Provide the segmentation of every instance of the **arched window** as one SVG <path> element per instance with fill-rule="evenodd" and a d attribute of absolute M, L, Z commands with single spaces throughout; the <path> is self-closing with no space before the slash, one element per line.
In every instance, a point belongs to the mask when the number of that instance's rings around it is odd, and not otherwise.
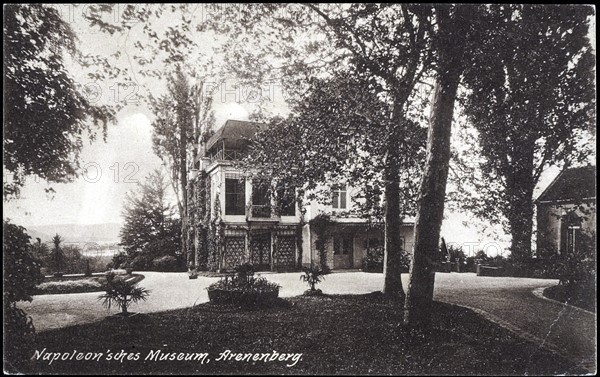
<path fill-rule="evenodd" d="M 561 253 L 575 253 L 577 250 L 579 240 L 581 236 L 581 229 L 582 219 L 573 211 L 569 211 L 561 220 L 561 245 L 560 249 Z"/>

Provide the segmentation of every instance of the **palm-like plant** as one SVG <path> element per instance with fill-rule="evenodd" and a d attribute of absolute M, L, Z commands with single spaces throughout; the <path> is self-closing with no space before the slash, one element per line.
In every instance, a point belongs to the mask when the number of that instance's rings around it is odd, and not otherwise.
<path fill-rule="evenodd" d="M 53 238 L 52 241 L 54 245 L 54 248 L 51 254 L 51 257 L 54 264 L 55 270 L 55 274 L 60 275 L 65 261 L 65 255 L 60 245 L 63 240 L 60 235 L 56 234 Z"/>
<path fill-rule="evenodd" d="M 330 271 L 328 268 L 324 268 L 318 265 L 312 265 L 308 267 L 303 267 L 303 275 L 300 276 L 300 280 L 308 283 L 311 291 L 316 291 L 315 286 L 319 283 L 323 281 L 326 275 L 330 273 Z"/>
<path fill-rule="evenodd" d="M 102 305 L 110 309 L 112 305 L 116 305 L 120 307 L 125 316 L 128 312 L 128 308 L 131 303 L 136 303 L 140 301 L 146 301 L 149 295 L 150 291 L 142 287 L 139 287 L 135 284 L 130 284 L 120 278 L 113 278 L 111 277 L 107 279 L 107 284 L 106 293 L 98 297 L 98 301 L 102 301 Z"/>

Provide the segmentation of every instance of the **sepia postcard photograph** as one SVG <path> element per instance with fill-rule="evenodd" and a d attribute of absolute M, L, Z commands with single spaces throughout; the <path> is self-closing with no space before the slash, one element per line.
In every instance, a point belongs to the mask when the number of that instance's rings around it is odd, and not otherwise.
<path fill-rule="evenodd" d="M 36 4 L 3 4 L 3 373 L 10 375 L 439 375 L 581 376 L 597 374 L 596 91 L 596 6 L 587 4 L 316 3 Z"/>

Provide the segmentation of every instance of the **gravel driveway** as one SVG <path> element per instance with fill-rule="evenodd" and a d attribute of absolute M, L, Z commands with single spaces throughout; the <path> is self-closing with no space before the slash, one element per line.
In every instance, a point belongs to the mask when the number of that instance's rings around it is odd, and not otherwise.
<path fill-rule="evenodd" d="M 589 368 L 595 368 L 596 340 L 596 314 L 572 308 L 553 301 L 536 297 L 532 292 L 535 288 L 547 287 L 557 284 L 557 280 L 489 277 L 479 277 L 470 273 L 436 273 L 435 300 L 469 307 L 490 319 L 543 346 L 557 351 Z M 84 293 L 79 294 L 35 296 L 33 302 L 19 305 L 32 317 L 37 330 L 41 331 L 100 320 L 117 309 L 107 312 L 97 301 L 98 293 Z M 205 287 L 219 278 L 200 277 L 196 280 L 189 280 L 186 273 L 141 272 L 146 276 L 139 284 L 152 291 L 148 301 L 133 305 L 131 311 L 148 313 L 187 307 L 209 301 Z M 356 272 L 340 272 L 329 275 L 318 287 L 328 294 L 362 294 L 382 290 L 383 274 Z M 308 286 L 299 280 L 300 273 L 263 273 L 268 279 L 281 285 L 280 296 L 285 297 L 301 295 Z M 408 276 L 403 274 L 403 280 L 406 288 Z"/>
<path fill-rule="evenodd" d="M 97 299 L 101 292 L 92 293 L 63 294 L 55 295 L 36 295 L 31 303 L 20 303 L 19 307 L 23 308 L 32 318 L 37 331 L 41 331 L 100 320 L 111 314 L 117 313 L 120 309 L 116 308 L 109 310 L 105 309 Z M 206 287 L 211 283 L 218 280 L 218 278 L 199 277 L 195 280 L 189 280 L 187 273 L 139 272 L 146 277 L 138 284 L 151 291 L 148 301 L 132 304 L 130 311 L 147 313 L 189 307 L 197 303 L 208 302 Z"/>

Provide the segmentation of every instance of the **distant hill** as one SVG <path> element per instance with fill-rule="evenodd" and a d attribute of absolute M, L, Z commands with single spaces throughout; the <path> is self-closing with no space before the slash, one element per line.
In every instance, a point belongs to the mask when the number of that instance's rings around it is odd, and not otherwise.
<path fill-rule="evenodd" d="M 44 242 L 51 242 L 52 238 L 55 234 L 59 234 L 63 238 L 64 242 L 71 243 L 87 242 L 110 243 L 119 243 L 119 234 L 122 224 L 114 223 L 104 223 L 102 224 L 91 224 L 87 225 L 75 224 L 64 224 L 37 226 L 32 226 L 26 227 L 28 233 L 34 242 L 37 236 Z"/>
<path fill-rule="evenodd" d="M 26 227 L 27 231 L 27 233 L 31 238 L 31 242 L 36 242 L 36 238 L 41 238 L 42 242 L 47 243 L 51 241 L 52 236 L 34 229 L 34 227 Z"/>

